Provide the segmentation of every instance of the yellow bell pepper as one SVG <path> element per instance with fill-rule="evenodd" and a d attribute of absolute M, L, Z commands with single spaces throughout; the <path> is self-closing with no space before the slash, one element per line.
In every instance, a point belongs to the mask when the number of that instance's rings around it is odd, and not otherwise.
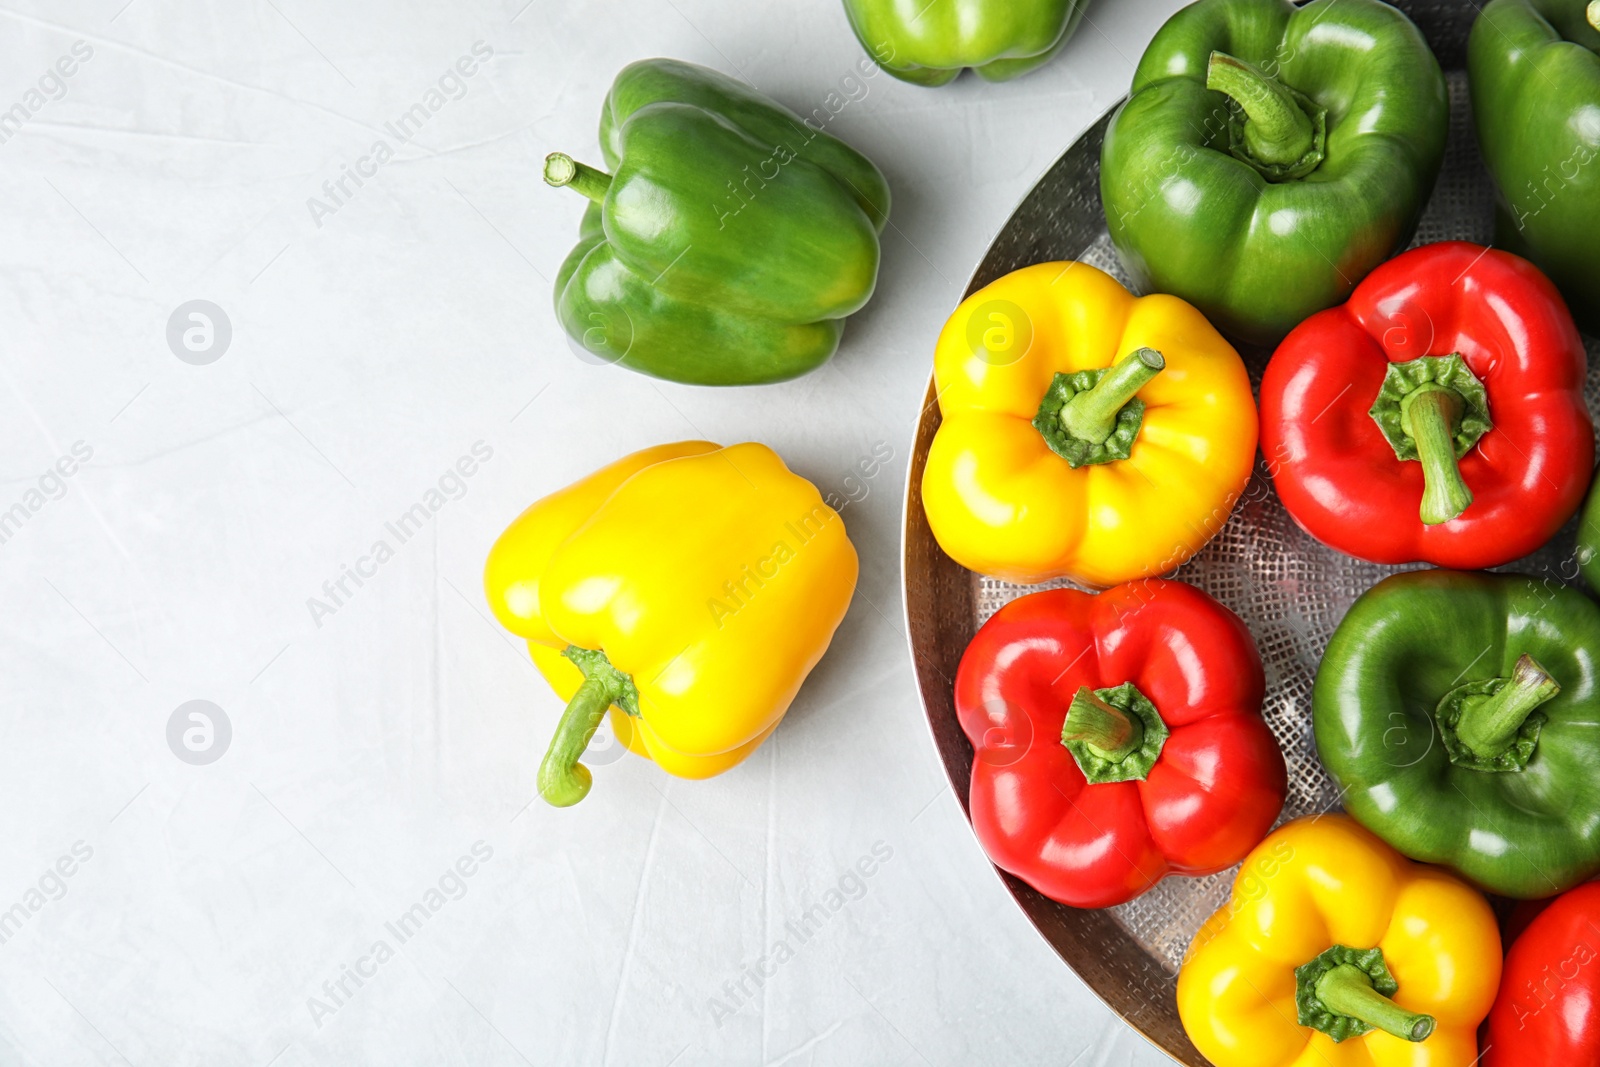
<path fill-rule="evenodd" d="M 1209 919 L 1194 939 L 1179 975 L 1177 995 L 1181 1021 L 1197 1049 L 1219 1067 L 1470 1067 L 1478 1060 L 1476 1030 L 1493 1003 L 1500 978 L 1501 944 L 1495 919 L 1484 896 L 1441 869 L 1411 863 L 1345 815 L 1297 819 L 1271 834 L 1245 859 L 1228 904 Z"/>
<path fill-rule="evenodd" d="M 489 553 L 485 571 L 486 596 L 499 622 L 527 641 L 534 663 L 568 705 L 538 774 L 539 793 L 557 807 L 577 803 L 590 789 L 591 773 L 578 760 L 608 708 L 618 740 L 680 778 L 706 778 L 739 763 L 774 730 L 845 615 L 855 587 L 859 562 L 841 519 L 810 482 L 791 472 L 771 449 L 753 442 L 727 447 L 691 440 L 638 451 L 533 504 L 504 531 Z"/>
<path fill-rule="evenodd" d="M 1108 275 L 1083 263 L 1037 264 L 1009 274 L 967 298 L 947 321 L 937 344 L 934 371 L 942 422 L 929 450 L 922 482 L 922 499 L 932 532 L 944 550 L 967 569 L 1028 584 L 1062 576 L 1101 587 L 1168 571 L 1188 559 L 1224 525 L 1251 472 L 1257 440 L 1257 416 L 1247 373 L 1237 354 L 1200 312 L 1174 296 L 1135 297 Z"/>

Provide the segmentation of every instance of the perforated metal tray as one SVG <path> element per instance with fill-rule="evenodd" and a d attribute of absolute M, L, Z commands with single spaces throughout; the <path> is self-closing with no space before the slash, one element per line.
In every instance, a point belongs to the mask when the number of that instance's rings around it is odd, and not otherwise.
<path fill-rule="evenodd" d="M 1336 808 L 1336 789 L 1316 757 L 1310 722 L 1310 692 L 1319 658 L 1333 630 L 1357 595 L 1397 568 L 1367 564 L 1320 545 L 1297 527 L 1280 504 L 1258 456 L 1257 468 L 1233 516 L 1211 543 L 1171 575 L 1207 591 L 1240 615 L 1255 637 L 1265 665 L 1267 685 L 1264 713 L 1286 756 L 1289 788 L 1282 820 Z M 1080 910 L 1057 904 L 1003 871 L 1000 877 L 1043 936 L 1112 1010 L 1177 1061 L 1201 1067 L 1207 1063 L 1183 1033 L 1175 1003 L 1176 973 L 1186 947 L 1203 920 L 1224 903 L 1237 868 L 1204 879 L 1169 877 L 1136 901 L 1107 910 Z M 1071 583 L 1023 587 L 981 577 L 959 566 L 940 550 L 927 526 L 919 491 L 926 454 L 940 419 L 931 380 L 917 427 L 909 473 L 904 521 L 903 572 L 910 645 L 925 711 L 946 771 L 965 810 L 973 752 L 956 719 L 951 685 L 962 653 L 975 631 L 999 606 L 1024 593 Z M 1050 260 L 1082 260 L 1128 281 L 1108 238 L 1099 193 L 1099 155 L 1110 111 L 1065 152 L 1015 210 L 971 278 L 968 295 L 1014 269 Z M 1476 9 L 1468 3 L 1398 3 L 1422 29 L 1447 72 L 1452 110 L 1444 167 L 1413 244 L 1455 239 L 1491 243 L 1493 192 L 1473 135 L 1464 65 L 1465 43 Z M 1572 554 L 1575 520 L 1541 551 L 1505 568 L 1558 580 Z M 1586 393 L 1592 416 L 1600 410 L 1600 344 L 1589 338 L 1590 370 Z M 1240 347 L 1256 388 L 1270 352 Z"/>

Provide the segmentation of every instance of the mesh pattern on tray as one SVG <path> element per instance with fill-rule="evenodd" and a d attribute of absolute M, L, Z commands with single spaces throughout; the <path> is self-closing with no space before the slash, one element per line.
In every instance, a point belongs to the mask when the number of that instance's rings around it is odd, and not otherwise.
<path fill-rule="evenodd" d="M 1283 749 L 1288 769 L 1288 795 L 1281 821 L 1338 808 L 1337 789 L 1317 759 L 1311 728 L 1310 694 L 1318 661 L 1336 625 L 1357 596 L 1386 575 L 1413 567 L 1388 567 L 1357 561 L 1318 543 L 1294 524 L 1278 499 L 1261 460 L 1230 520 L 1208 545 L 1171 575 L 1205 590 L 1238 614 L 1253 633 L 1264 661 L 1267 686 L 1264 715 Z M 1492 239 L 1493 192 L 1481 163 L 1472 130 L 1464 72 L 1449 74 L 1452 122 L 1444 167 L 1413 244 L 1456 239 L 1487 243 Z M 1200 924 L 1225 903 L 1237 867 L 1202 879 L 1170 877 L 1134 901 L 1111 910 L 1118 923 L 1173 973 Z M 1543 550 L 1504 569 L 1557 578 L 1572 551 L 1576 519 Z M 1072 586 L 1064 580 L 1027 588 L 974 575 L 979 625 L 1009 600 L 1037 589 Z M 1107 234 L 1077 258 L 1128 282 Z M 1600 342 L 1588 341 L 1590 368 L 1585 394 L 1592 414 L 1600 413 Z M 1251 370 L 1258 388 L 1260 367 Z"/>

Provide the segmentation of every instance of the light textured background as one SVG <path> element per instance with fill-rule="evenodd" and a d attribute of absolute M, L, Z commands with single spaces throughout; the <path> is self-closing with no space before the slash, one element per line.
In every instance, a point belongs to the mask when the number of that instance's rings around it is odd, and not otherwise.
<path fill-rule="evenodd" d="M 21 903 L 21 927 L 0 945 L 0 1064 L 252 1065 L 441 1064 L 1155 1064 L 1167 1061 L 1108 1013 L 1025 922 L 976 846 L 934 754 L 914 691 L 900 610 L 898 540 L 906 455 L 935 336 L 991 237 L 1040 172 L 1124 91 L 1141 48 L 1177 0 L 1100 0 L 1067 51 L 1048 68 L 1011 84 L 919 89 L 876 76 L 830 127 L 879 163 L 896 196 L 878 291 L 830 365 L 790 385 L 721 391 L 674 386 L 577 360 L 553 319 L 549 283 L 573 238 L 583 201 L 540 185 L 538 161 L 555 148 L 594 160 L 596 113 L 615 70 L 639 57 L 671 55 L 739 74 L 801 112 L 820 105 L 863 56 L 836 2 L 485 0 L 7 0 L 0 10 L 0 112 L 19 102 L 79 40 L 94 53 L 0 150 L 0 511 L 22 503 L 25 521 L 0 544 L 0 911 Z M 592 797 L 568 812 L 530 803 L 535 769 L 560 707 L 519 649 L 487 621 L 480 566 L 493 537 L 527 502 L 645 444 L 697 436 L 765 440 L 826 491 L 858 496 L 843 513 L 864 562 L 859 593 L 834 645 L 776 735 L 747 764 L 711 783 L 677 782 L 634 758 L 599 768 Z M 356 195 L 317 225 L 306 204 L 481 40 L 494 56 Z M 194 698 L 215 701 L 232 723 L 231 746 L 208 767 L 176 759 L 165 737 L 174 708 Z M 173 310 L 193 298 L 216 302 L 232 322 L 231 346 L 209 366 L 180 362 L 165 339 Z M 383 525 L 420 500 L 479 441 L 494 452 L 421 534 L 400 546 Z M 386 928 L 479 841 L 493 856 L 402 946 Z M 314 620 L 306 602 L 384 538 L 396 551 L 334 614 Z M 309 1002 L 382 941 L 398 952 L 328 1015 Z M 853 898 L 803 943 L 783 927 L 841 888 Z M 746 976 L 785 937 L 794 953 L 758 984 Z M 90 460 L 59 482 L 45 473 L 76 445 Z M 892 856 L 859 884 L 846 874 L 876 846 Z M 46 873 L 75 848 L 91 854 L 65 879 Z M 893 460 L 864 480 L 856 464 L 886 446 Z"/>

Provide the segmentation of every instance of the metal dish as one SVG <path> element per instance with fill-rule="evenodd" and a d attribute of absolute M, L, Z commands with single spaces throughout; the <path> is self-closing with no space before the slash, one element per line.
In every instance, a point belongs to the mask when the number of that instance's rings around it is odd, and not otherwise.
<path fill-rule="evenodd" d="M 1353 560 L 1312 540 L 1288 518 L 1259 460 L 1244 497 L 1221 533 L 1174 575 L 1212 594 L 1240 615 L 1255 636 L 1266 668 L 1267 690 L 1264 714 L 1283 748 L 1290 777 L 1283 820 L 1337 808 L 1336 790 L 1317 758 L 1311 732 L 1309 697 L 1317 663 L 1331 633 L 1357 595 L 1395 569 Z M 1106 910 L 1079 910 L 1053 902 L 1013 876 L 998 872 L 1022 909 L 1049 943 L 1114 1012 L 1180 1063 L 1203 1067 L 1208 1064 L 1183 1033 L 1175 1003 L 1176 968 L 1200 923 L 1225 902 L 1236 869 L 1201 879 L 1169 877 L 1133 903 Z M 973 752 L 956 719 L 951 686 L 961 656 L 976 629 L 1001 605 L 1023 593 L 1068 582 L 1026 588 L 984 578 L 959 566 L 940 550 L 927 525 L 920 494 L 923 466 L 940 417 L 931 380 L 918 423 L 908 477 L 904 522 L 903 569 L 909 640 L 922 700 L 937 749 L 965 811 Z M 967 295 L 1014 269 L 1048 260 L 1083 260 L 1127 281 L 1108 238 L 1099 193 L 1099 157 L 1110 111 L 1070 147 L 1028 194 L 994 240 L 968 285 Z M 1464 67 L 1465 45 L 1476 8 L 1467 3 L 1398 3 L 1425 33 L 1447 74 L 1452 109 L 1445 163 L 1413 244 L 1453 239 L 1491 242 L 1493 193 L 1473 135 Z M 1575 520 L 1541 551 L 1506 568 L 1560 581 L 1573 545 Z M 1600 398 L 1600 345 L 1591 339 L 1587 397 L 1592 415 Z M 1256 384 L 1270 352 L 1239 348 Z"/>

